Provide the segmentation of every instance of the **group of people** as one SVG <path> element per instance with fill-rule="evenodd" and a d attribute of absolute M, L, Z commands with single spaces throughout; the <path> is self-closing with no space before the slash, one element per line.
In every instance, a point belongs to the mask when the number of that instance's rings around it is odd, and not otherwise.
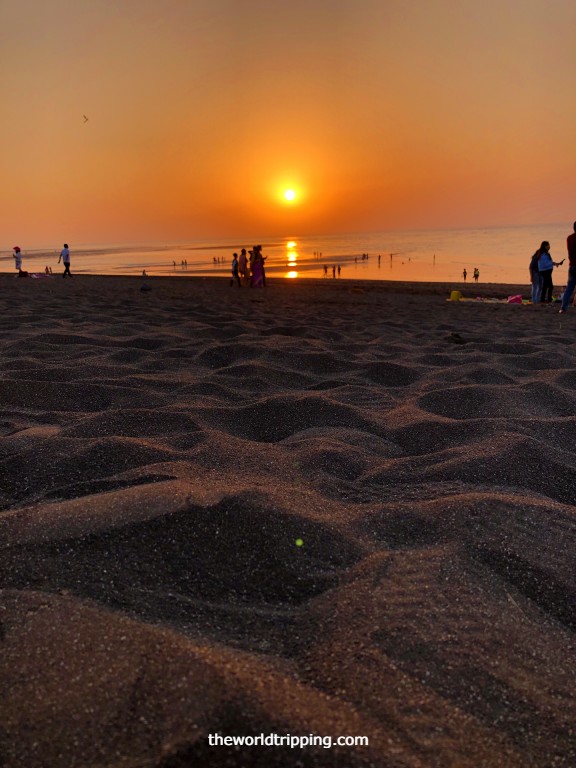
<path fill-rule="evenodd" d="M 234 252 L 232 262 L 232 276 L 230 282 L 230 287 L 236 283 L 238 287 L 247 286 L 254 288 L 262 288 L 266 287 L 265 261 L 267 257 L 262 256 L 262 245 L 255 245 L 252 250 L 248 251 L 244 248 L 241 249 L 240 255 Z"/>
<path fill-rule="evenodd" d="M 473 271 L 473 278 L 476 283 L 478 282 L 479 277 L 480 273 L 478 268 L 476 266 Z M 464 282 L 466 282 L 468 273 L 466 268 L 464 268 L 462 275 Z"/>
<path fill-rule="evenodd" d="M 58 259 L 58 263 L 62 262 L 64 267 L 63 278 L 68 277 L 72 277 L 70 270 L 70 252 L 68 244 L 65 243 Z M 22 269 L 23 259 L 21 248 L 18 246 L 14 246 L 13 251 L 13 256 L 15 263 L 15 267 L 18 273 L 18 277 L 28 277 L 28 272 Z M 45 272 L 46 275 L 52 275 L 52 268 L 46 265 Z"/>
<path fill-rule="evenodd" d="M 533 304 L 540 304 L 551 303 L 553 299 L 553 281 L 552 277 L 554 268 L 563 265 L 565 258 L 558 262 L 553 261 L 550 252 L 551 247 L 549 241 L 543 241 L 530 260 L 529 268 L 532 291 L 531 299 Z M 572 300 L 576 286 L 576 221 L 573 226 L 574 232 L 567 237 L 567 245 L 569 265 L 567 285 L 563 293 L 560 313 L 565 313 L 568 309 Z"/>

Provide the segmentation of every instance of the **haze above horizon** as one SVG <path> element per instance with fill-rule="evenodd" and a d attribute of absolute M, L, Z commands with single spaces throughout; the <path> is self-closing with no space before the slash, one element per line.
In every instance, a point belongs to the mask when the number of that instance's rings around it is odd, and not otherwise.
<path fill-rule="evenodd" d="M 0 0 L 0 57 L 2 97 L 7 116 L 0 125 L 3 238 L 30 248 L 52 242 L 179 241 L 206 238 L 387 230 L 522 225 L 576 219 L 572 184 L 576 168 L 573 136 L 576 114 L 574 101 L 576 5 L 568 0 L 460 0 L 427 0 L 410 4 L 402 0 L 298 0 L 287 3 L 258 0 L 123 0 L 50 0 Z"/>

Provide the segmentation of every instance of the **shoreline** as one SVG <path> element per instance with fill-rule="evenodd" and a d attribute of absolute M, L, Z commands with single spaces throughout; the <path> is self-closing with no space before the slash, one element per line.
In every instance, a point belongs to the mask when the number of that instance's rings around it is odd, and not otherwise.
<path fill-rule="evenodd" d="M 522 294 L 524 298 L 529 298 L 532 289 L 529 284 L 451 282 L 444 281 L 432 282 L 421 281 L 367 280 L 352 278 L 281 278 L 272 276 L 267 278 L 267 288 L 311 287 L 331 289 L 359 287 L 366 292 L 424 294 L 425 295 L 443 295 L 450 296 L 451 291 L 459 290 L 465 298 L 482 297 L 506 298 L 511 295 Z M 72 275 L 84 283 L 96 281 L 118 281 L 176 284 L 184 282 L 201 283 L 217 286 L 229 285 L 229 276 L 206 276 L 189 274 L 167 275 L 130 275 L 86 274 L 79 272 Z M 58 273 L 53 273 L 52 278 L 33 280 L 34 283 L 50 284 L 62 276 Z M 0 282 L 17 276 L 12 273 L 0 272 Z M 24 278 L 19 282 L 25 282 Z M 261 289 L 253 289 L 257 292 Z"/>

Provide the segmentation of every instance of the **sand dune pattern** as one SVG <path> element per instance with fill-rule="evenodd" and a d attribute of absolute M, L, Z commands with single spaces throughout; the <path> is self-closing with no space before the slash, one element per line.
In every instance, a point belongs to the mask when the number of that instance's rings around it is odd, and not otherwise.
<path fill-rule="evenodd" d="M 17 281 L 3 277 L 0 322 L 0 764 L 11 767 L 366 766 L 479 768 L 576 765 L 576 314 L 560 317 L 549 308 L 445 302 L 449 287 L 273 282 L 265 291 L 231 290 L 225 281 L 159 279 L 143 294 L 135 278 L 78 278 L 73 281 Z M 229 735 L 275 733 L 369 736 L 369 747 L 314 748 L 209 747 L 208 733 Z"/>

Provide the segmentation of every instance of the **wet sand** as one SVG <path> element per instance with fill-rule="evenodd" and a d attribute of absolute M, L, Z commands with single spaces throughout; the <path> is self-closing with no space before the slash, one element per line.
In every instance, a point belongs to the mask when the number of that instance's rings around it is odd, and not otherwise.
<path fill-rule="evenodd" d="M 86 277 L 21 280 L 2 274 L 0 288 L 0 764 L 9 768 L 247 766 L 573 767 L 576 763 L 576 479 L 576 310 L 475 302 L 446 302 L 453 287 L 473 296 L 503 297 L 529 289 L 515 286 L 271 280 L 266 290 L 238 289 L 219 279 L 151 278 L 146 293 L 136 277 Z M 207 735 L 367 735 L 369 747 L 210 747 Z"/>

